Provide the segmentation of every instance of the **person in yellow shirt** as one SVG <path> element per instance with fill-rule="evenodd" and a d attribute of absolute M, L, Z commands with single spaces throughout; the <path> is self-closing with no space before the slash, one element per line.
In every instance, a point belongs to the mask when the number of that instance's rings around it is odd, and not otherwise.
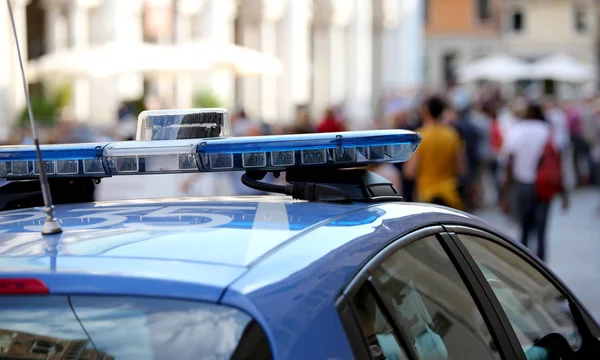
<path fill-rule="evenodd" d="M 458 132 L 451 126 L 444 123 L 443 118 L 447 108 L 445 103 L 439 96 L 432 96 L 422 104 L 420 111 L 423 125 L 417 131 L 422 137 L 422 141 L 416 152 L 404 166 L 404 176 L 411 179 L 415 179 L 416 187 L 416 199 L 421 202 L 429 202 L 462 210 L 464 206 L 458 190 L 459 180 L 465 172 L 466 164 L 464 146 Z"/>

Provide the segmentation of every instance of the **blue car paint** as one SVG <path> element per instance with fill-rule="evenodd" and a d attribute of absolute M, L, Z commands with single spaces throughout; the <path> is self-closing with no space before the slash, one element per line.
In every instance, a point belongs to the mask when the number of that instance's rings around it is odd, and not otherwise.
<path fill-rule="evenodd" d="M 195 281 L 172 280 L 167 277 L 147 276 L 133 276 L 126 273 L 122 274 L 115 273 L 111 274 L 78 272 L 55 273 L 43 272 L 19 272 L 1 273 L 0 278 L 33 278 L 41 280 L 49 289 L 52 295 L 64 295 L 75 294 L 79 295 L 116 296 L 131 296 L 169 298 L 184 300 L 201 301 L 216 303 L 222 296 L 225 287 L 244 273 L 245 269 L 227 267 L 220 273 L 216 272 L 224 269 L 207 267 L 203 264 L 197 264 L 200 266 L 192 267 L 190 275 L 197 274 Z M 161 266 L 165 268 L 171 264 L 162 262 Z"/>
<path fill-rule="evenodd" d="M 267 333 L 277 359 L 329 358 L 334 359 L 352 358 L 351 350 L 334 304 L 341 290 L 368 259 L 398 236 L 427 225 L 446 223 L 468 224 L 485 229 L 488 225 L 464 213 L 428 205 L 403 203 L 339 205 L 284 201 L 274 198 L 262 198 L 260 203 L 255 200 L 244 201 L 152 200 L 65 206 L 57 206 L 57 216 L 67 226 L 80 226 L 80 230 L 72 228 L 59 235 L 43 237 L 33 230 L 23 231 L 27 225 L 39 225 L 42 219 L 32 218 L 31 210 L 0 214 L 0 267 L 3 277 L 35 277 L 45 282 L 53 294 L 88 294 L 158 296 L 219 302 L 244 310 L 257 319 Z M 180 217 L 143 219 L 151 206 L 203 207 L 213 215 L 231 214 L 232 220 L 210 228 L 202 227 L 202 219 Z M 251 259 L 211 262 L 211 249 L 223 252 L 240 250 L 224 243 L 245 233 L 258 233 L 259 250 Z M 109 209 L 121 208 L 134 209 L 120 222 L 105 226 L 94 217 L 69 217 L 70 211 L 91 208 Z M 138 253 L 143 247 L 163 251 L 161 255 L 153 257 Z M 276 208 L 259 204 L 277 203 L 285 212 L 285 222 L 281 214 L 269 213 Z M 173 233 L 185 237 L 182 242 L 172 245 Z M 199 226 L 194 231 L 204 235 L 196 237 L 184 226 Z M 140 224 L 160 227 L 157 229 L 139 228 Z M 163 247 L 165 243 L 172 246 L 170 250 Z M 234 207 L 251 207 L 241 210 Z"/>
<path fill-rule="evenodd" d="M 33 209 L 4 212 L 0 214 L 0 257 L 47 257 L 48 239 L 55 239 L 55 257 L 60 258 L 66 256 L 81 256 L 107 258 L 139 259 L 143 258 L 212 263 L 243 267 L 302 231 L 329 219 L 337 217 L 365 205 L 346 205 L 312 204 L 304 202 L 281 201 L 277 198 L 264 197 L 261 201 L 239 201 L 235 202 L 215 201 L 166 201 L 156 200 L 57 206 L 56 215 L 65 231 L 56 237 L 42 237 L 38 232 L 45 216 L 41 211 Z M 349 217 L 343 222 L 335 225 L 343 227 L 353 223 L 365 223 L 376 219 L 372 217 Z"/>
<path fill-rule="evenodd" d="M 485 228 L 484 223 L 466 214 L 428 205 L 389 203 L 374 206 L 356 211 L 351 215 L 367 217 L 377 214 L 378 218 L 374 223 L 337 228 L 325 224 L 289 241 L 274 254 L 259 262 L 227 289 L 222 302 L 248 311 L 265 328 L 278 359 L 347 359 L 353 357 L 335 306 L 336 299 L 355 273 L 376 253 L 401 235 L 425 226 L 443 223 L 462 223 Z"/>

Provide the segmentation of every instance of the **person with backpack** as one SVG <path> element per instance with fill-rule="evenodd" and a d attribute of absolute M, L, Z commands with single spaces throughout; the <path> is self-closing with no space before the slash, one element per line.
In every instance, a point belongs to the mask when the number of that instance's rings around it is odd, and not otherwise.
<path fill-rule="evenodd" d="M 501 155 L 506 165 L 506 180 L 504 185 L 501 204 L 504 212 L 515 214 L 521 226 L 521 240 L 524 245 L 528 246 L 529 237 L 533 230 L 537 229 L 537 247 L 536 254 L 541 260 L 545 260 L 545 250 L 546 241 L 545 234 L 550 203 L 554 196 L 561 195 L 563 208 L 568 209 L 568 197 L 563 183 L 561 159 L 553 140 L 551 126 L 546 120 L 542 106 L 537 103 L 529 103 L 524 117 L 509 128 L 503 141 Z"/>

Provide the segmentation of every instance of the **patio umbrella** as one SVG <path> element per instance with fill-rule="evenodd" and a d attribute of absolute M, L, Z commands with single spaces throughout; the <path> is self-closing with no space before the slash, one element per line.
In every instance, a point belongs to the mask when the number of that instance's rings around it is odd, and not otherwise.
<path fill-rule="evenodd" d="M 506 55 L 496 55 L 478 60 L 459 68 L 458 71 L 459 79 L 464 82 L 468 82 L 478 80 L 487 80 L 507 83 L 522 79 L 528 78 L 531 71 L 531 66 L 526 62 L 520 59 Z"/>
<path fill-rule="evenodd" d="M 122 74 L 134 73 L 150 69 L 163 68 L 168 65 L 169 57 L 169 47 L 164 45 L 141 43 L 118 43 L 114 42 L 103 45 L 87 47 L 69 48 L 56 51 L 29 62 L 27 68 L 28 76 L 32 82 L 46 76 L 88 77 L 93 78 L 107 77 Z"/>
<path fill-rule="evenodd" d="M 572 82 L 576 83 L 585 82 L 592 79 L 594 76 L 594 72 L 591 66 L 584 65 L 570 56 L 563 54 L 555 54 L 544 58 L 535 63 L 533 67 L 531 77 L 535 79 L 548 79 L 566 82 Z"/>
<path fill-rule="evenodd" d="M 256 75 L 267 74 L 278 75 L 282 70 L 282 66 L 281 62 L 277 57 L 249 48 L 229 43 L 224 43 L 205 40 L 201 41 L 187 43 L 176 46 L 174 54 L 177 58 L 176 62 L 181 69 L 193 71 L 198 61 L 202 62 L 205 67 L 211 70 L 215 70 L 221 68 L 233 70 L 237 75 Z"/>
<path fill-rule="evenodd" d="M 63 76 L 97 78 L 108 77 L 117 75 L 141 73 L 147 75 L 178 74 L 182 73 L 207 72 L 222 68 L 230 69 L 240 75 L 277 74 L 281 71 L 281 63 L 276 57 L 254 50 L 231 44 L 225 44 L 207 41 L 177 45 L 168 45 L 144 43 L 109 43 L 105 45 L 60 50 L 30 61 L 27 68 L 29 79 L 33 81 L 45 76 Z"/>

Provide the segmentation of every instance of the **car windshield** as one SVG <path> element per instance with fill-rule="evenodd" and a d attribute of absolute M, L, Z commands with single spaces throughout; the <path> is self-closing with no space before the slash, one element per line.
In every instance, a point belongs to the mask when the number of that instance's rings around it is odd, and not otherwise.
<path fill-rule="evenodd" d="M 263 352 L 261 359 L 270 359 L 270 351 L 262 330 L 250 316 L 236 309 L 215 304 L 165 299 L 153 299 L 126 297 L 88 296 L 11 296 L 0 298 L 0 357 L 27 359 L 117 359 L 121 360 L 136 359 L 176 359 L 180 360 L 195 359 L 253 359 L 251 355 L 243 352 L 250 347 L 253 354 Z M 248 341 L 252 343 L 251 347 L 247 346 Z"/>

